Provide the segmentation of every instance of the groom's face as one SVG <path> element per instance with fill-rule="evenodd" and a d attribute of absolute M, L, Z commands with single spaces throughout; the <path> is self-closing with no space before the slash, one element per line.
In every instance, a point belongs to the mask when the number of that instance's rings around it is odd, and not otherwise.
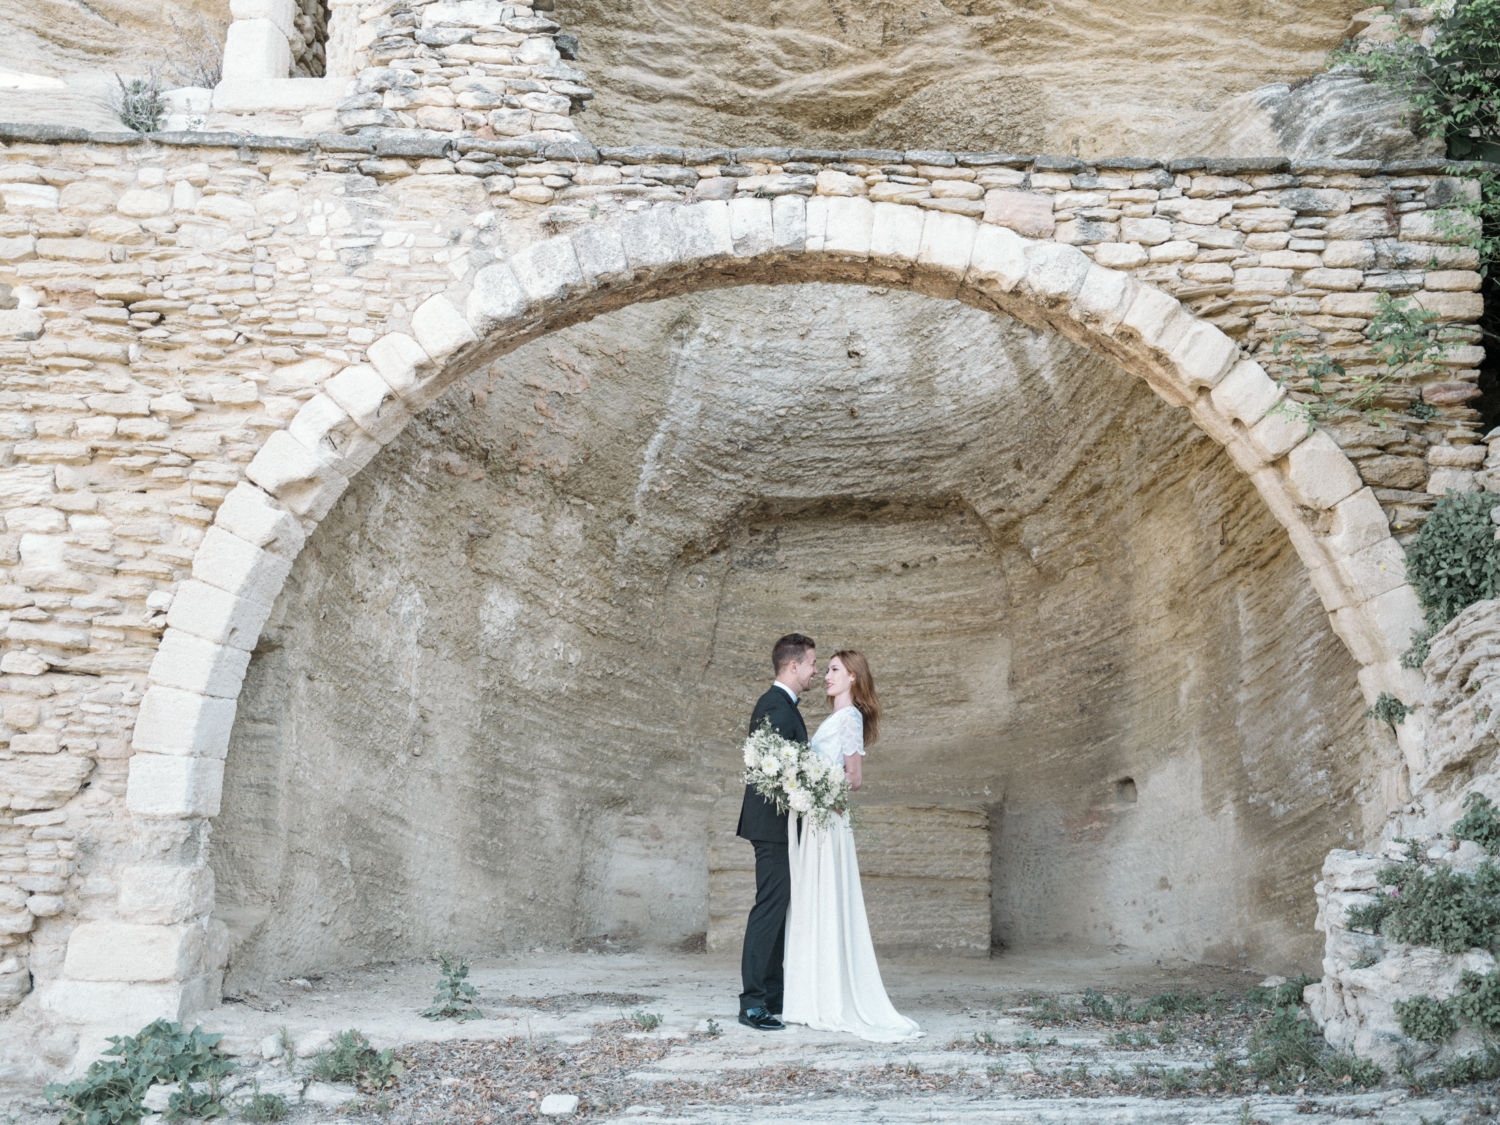
<path fill-rule="evenodd" d="M 792 663 L 791 670 L 795 678 L 791 686 L 800 695 L 807 690 L 817 672 L 816 663 L 816 654 L 814 649 L 807 649 L 803 660 Z"/>

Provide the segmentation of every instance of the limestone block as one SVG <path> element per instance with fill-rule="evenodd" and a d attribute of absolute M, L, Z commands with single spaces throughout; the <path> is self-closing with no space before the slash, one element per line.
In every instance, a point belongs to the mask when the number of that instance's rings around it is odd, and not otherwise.
<path fill-rule="evenodd" d="M 742 195 L 728 201 L 730 234 L 735 257 L 752 258 L 771 252 L 775 246 L 773 215 L 773 200 Z"/>
<path fill-rule="evenodd" d="M 193 560 L 192 577 L 249 601 L 272 605 L 291 567 L 292 559 L 288 554 L 273 553 L 231 533 L 217 522 L 207 530 Z M 231 514 L 231 521 L 240 527 L 251 522 L 238 510 Z M 247 509 L 254 500 L 241 500 L 240 506 Z"/>
<path fill-rule="evenodd" d="M 279 499 L 286 499 L 281 494 L 294 485 L 319 479 L 327 469 L 314 452 L 283 431 L 276 431 L 270 436 L 247 468 L 246 475 L 267 492 Z"/>
<path fill-rule="evenodd" d="M 1320 510 L 1329 509 L 1364 486 L 1358 473 L 1333 438 L 1320 430 L 1299 443 L 1288 455 L 1287 486 L 1294 499 L 1303 506 Z"/>
<path fill-rule="evenodd" d="M 1352 890 L 1375 890 L 1378 886 L 1377 873 L 1389 864 L 1384 857 L 1363 852 L 1334 849 L 1326 857 L 1322 870 L 1323 880 L 1331 890 L 1347 891 Z"/>
<path fill-rule="evenodd" d="M 246 543 L 287 559 L 295 559 L 305 540 L 305 533 L 299 521 L 256 485 L 240 481 L 220 505 L 215 517 L 215 527 Z"/>
<path fill-rule="evenodd" d="M 734 246 L 729 221 L 728 204 L 722 201 L 705 201 L 678 209 L 675 216 L 684 263 L 698 263 L 707 264 L 724 261 L 734 256 Z"/>
<path fill-rule="evenodd" d="M 1147 246 L 1156 246 L 1170 241 L 1172 237 L 1172 225 L 1169 220 L 1156 218 L 1136 218 L 1126 217 L 1121 219 L 1121 240 L 1128 243 L 1137 243 Z"/>
<path fill-rule="evenodd" d="M 167 616 L 168 625 L 204 639 L 250 651 L 254 649 L 262 627 L 271 612 L 271 605 L 244 599 L 201 581 L 190 580 L 180 585 Z"/>
<path fill-rule="evenodd" d="M 918 262 L 936 274 L 958 281 L 965 278 L 979 224 L 966 216 L 938 211 L 928 212 L 922 232 Z"/>
<path fill-rule="evenodd" d="M 1055 243 L 1037 242 L 1026 247 L 1027 270 L 1024 281 L 1032 294 L 1048 307 L 1055 307 L 1065 304 L 1079 291 L 1092 264 L 1088 257 L 1074 247 Z"/>
<path fill-rule="evenodd" d="M 572 239 L 567 236 L 559 236 L 529 246 L 509 259 L 509 266 L 531 305 L 538 305 L 562 301 L 588 290 L 588 282 L 577 257 Z"/>
<path fill-rule="evenodd" d="M 1181 304 L 1178 300 L 1152 286 L 1142 285 L 1137 291 L 1133 302 L 1122 320 L 1122 325 L 1135 331 L 1144 344 L 1169 352 L 1179 341 L 1193 322 L 1191 317 L 1185 314 Z"/>
<path fill-rule="evenodd" d="M 202 950 L 203 928 L 199 925 L 155 925 L 95 921 L 79 924 L 69 937 L 64 972 L 69 979 L 83 981 L 129 981 L 166 982 L 183 979 L 196 968 Z"/>
<path fill-rule="evenodd" d="M 126 795 L 127 808 L 133 815 L 157 819 L 210 818 L 219 815 L 224 763 L 219 759 L 138 753 L 131 756 Z"/>
<path fill-rule="evenodd" d="M 1310 288 L 1340 291 L 1353 291 L 1358 289 L 1363 282 L 1363 271 L 1355 269 L 1312 268 L 1306 271 L 1303 276 L 1303 284 Z"/>
<path fill-rule="evenodd" d="M 875 204 L 864 198 L 834 198 L 827 198 L 824 207 L 826 217 L 822 249 L 824 253 L 846 260 L 866 260 L 870 253 Z"/>
<path fill-rule="evenodd" d="M 1100 243 L 1095 250 L 1094 257 L 1095 263 L 1115 269 L 1128 270 L 1144 265 L 1148 260 L 1148 254 L 1141 246 L 1133 242 Z"/>
<path fill-rule="evenodd" d="M 227 698 L 219 698 L 153 683 L 146 691 L 137 718 L 131 745 L 138 752 L 168 755 L 195 756 L 221 759 L 225 757 L 236 711 L 236 700 Z"/>
<path fill-rule="evenodd" d="M 1483 315 L 1484 303 L 1482 295 L 1476 292 L 1433 292 L 1421 291 L 1413 295 L 1416 302 L 1422 309 L 1435 314 L 1442 321 L 1475 321 Z"/>
<path fill-rule="evenodd" d="M 429 357 L 440 364 L 460 348 L 477 341 L 478 337 L 458 310 L 444 296 L 439 295 L 430 298 L 419 306 L 413 314 L 412 323 L 413 336 Z"/>
<path fill-rule="evenodd" d="M 1480 486 L 1477 478 L 1477 474 L 1471 471 L 1453 468 L 1435 468 L 1428 477 L 1425 488 L 1429 494 L 1444 496 L 1450 493 L 1465 493 L 1479 490 Z"/>
<path fill-rule="evenodd" d="M 381 443 L 360 428 L 338 404 L 325 394 L 319 393 L 303 404 L 285 431 L 300 444 L 312 450 L 326 466 L 341 477 L 350 478 L 357 474 L 379 451 Z"/>
<path fill-rule="evenodd" d="M 214 643 L 173 628 L 168 628 L 151 663 L 150 674 L 153 683 L 232 700 L 238 693 L 249 658 L 249 651 Z"/>
<path fill-rule="evenodd" d="M 393 388 L 370 365 L 359 365 L 346 369 L 325 384 L 324 391 L 366 434 L 381 444 L 388 443 L 399 434 L 411 417 L 411 412 L 396 396 Z"/>
<path fill-rule="evenodd" d="M 821 253 L 824 247 L 828 209 L 828 197 L 816 196 L 807 201 L 805 216 L 806 241 L 805 248 L 808 253 Z"/>
<path fill-rule="evenodd" d="M 893 203 L 875 203 L 871 235 L 870 260 L 883 265 L 907 266 L 916 261 L 922 245 L 922 232 L 928 213 L 920 209 Z"/>
<path fill-rule="evenodd" d="M 1424 625 L 1425 617 L 1415 591 L 1405 581 L 1369 599 L 1361 607 L 1369 620 L 1374 631 L 1383 641 L 1387 650 L 1387 660 L 1395 660 L 1410 648 L 1412 635 Z M 1397 692 L 1409 700 L 1419 698 L 1415 692 Z M 1420 684 L 1420 674 L 1416 673 L 1417 679 Z"/>
<path fill-rule="evenodd" d="M 1242 360 L 1232 365 L 1228 373 L 1213 387 L 1211 398 L 1214 406 L 1220 413 L 1238 420 L 1247 427 L 1255 425 L 1282 396 L 1282 392 L 1267 375 L 1259 363 L 1252 360 Z"/>
<path fill-rule="evenodd" d="M 613 227 L 602 225 L 582 227 L 572 235 L 573 250 L 588 288 L 609 288 L 631 281 L 632 274 L 620 235 Z M 520 308 L 514 315 L 519 316 L 526 310 L 525 296 L 523 291 L 520 298 Z M 497 287 L 496 293 L 503 296 L 501 289 Z"/>
<path fill-rule="evenodd" d="M 1056 227 L 1051 196 L 1035 193 L 997 189 L 986 192 L 984 222 L 1013 230 L 1019 234 L 1029 238 L 1050 238 Z"/>
<path fill-rule="evenodd" d="M 120 915 L 130 922 L 165 926 L 190 921 L 213 910 L 215 883 L 212 869 L 205 864 L 182 866 L 157 864 L 129 866 L 122 871 L 119 884 L 118 907 Z"/>
<path fill-rule="evenodd" d="M 56 979 L 45 983 L 39 988 L 38 1003 L 41 1010 L 66 1023 L 99 1026 L 140 1028 L 157 1019 L 177 1021 L 206 1006 L 217 1002 L 217 996 L 211 997 L 203 982 L 161 983 L 90 982 Z"/>
<path fill-rule="evenodd" d="M 783 195 L 772 200 L 772 213 L 774 248 L 778 251 L 794 253 L 813 248 L 809 245 L 810 219 L 810 201 L 795 195 Z"/>
<path fill-rule="evenodd" d="M 1336 567 L 1358 600 L 1363 601 L 1383 593 L 1405 583 L 1405 553 L 1393 537 L 1388 536 L 1352 554 L 1335 559 Z"/>
<path fill-rule="evenodd" d="M 1179 374 L 1188 385 L 1194 387 L 1214 387 L 1239 357 L 1238 345 L 1215 326 L 1204 322 L 1198 322 L 1188 329 L 1172 352 L 1171 358 Z"/>
<path fill-rule="evenodd" d="M 1329 532 L 1325 539 L 1325 545 L 1334 560 L 1351 556 L 1389 537 L 1390 531 L 1387 516 L 1375 498 L 1372 488 L 1363 488 L 1334 506 Z"/>
<path fill-rule="evenodd" d="M 1253 445 L 1269 459 L 1275 461 L 1284 456 L 1310 434 L 1306 423 L 1282 414 L 1271 412 L 1250 428 L 1249 438 Z"/>
<path fill-rule="evenodd" d="M 1090 268 L 1069 312 L 1073 318 L 1095 326 L 1105 332 L 1111 332 L 1118 324 L 1133 300 L 1138 283 L 1128 275 L 1096 264 Z"/>
<path fill-rule="evenodd" d="M 43 335 L 45 328 L 44 316 L 40 311 L 31 309 L 0 311 L 0 338 L 20 340 L 37 340 Z"/>
<path fill-rule="evenodd" d="M 465 315 L 474 332 L 482 338 L 518 326 L 531 307 L 526 294 L 509 265 L 495 264 L 480 270 L 466 302 Z M 394 354 L 376 354 L 374 347 L 401 334 L 391 334 L 372 346 L 368 354 L 377 371 L 401 393 L 409 394 L 416 384 L 415 376 L 405 374 L 412 370 L 404 360 L 399 362 Z M 412 346 L 421 351 L 415 340 L 411 341 Z M 585 243 L 584 254 L 589 249 Z M 387 369 L 397 372 L 394 376 Z"/>
<path fill-rule="evenodd" d="M 0 793 L 10 794 L 12 808 L 45 809 L 55 808 L 72 799 L 94 768 L 90 760 L 73 755 L 60 754 L 37 756 L 28 755 L 0 762 Z"/>
<path fill-rule="evenodd" d="M 29 933 L 33 929 L 37 915 L 23 907 L 14 909 L 0 909 L 0 934 L 9 935 L 16 935 Z"/>
<path fill-rule="evenodd" d="M 1009 293 L 1024 279 L 1028 265 L 1025 253 L 1028 242 L 1007 228 L 981 225 L 971 251 L 970 268 L 965 278 L 965 284 L 982 291 Z"/>
<path fill-rule="evenodd" d="M 156 190 L 135 189 L 124 192 L 117 203 L 116 208 L 120 214 L 132 218 L 145 218 L 156 217 L 168 214 L 172 209 L 172 199 L 165 191 Z"/>
<path fill-rule="evenodd" d="M 1373 244 L 1367 241 L 1351 240 L 1335 240 L 1328 243 L 1323 253 L 1323 264 L 1326 268 L 1340 270 L 1349 269 L 1362 271 L 1373 268 L 1376 263 L 1376 254 Z"/>
<path fill-rule="evenodd" d="M 403 333 L 389 333 L 374 341 L 367 349 L 367 358 L 380 376 L 400 395 L 405 395 L 414 390 L 419 381 L 419 373 L 432 364 L 430 357 L 412 337 Z M 476 279 L 474 294 L 479 293 L 484 284 L 486 276 L 494 270 L 502 270 L 509 274 L 508 266 L 492 266 L 480 271 Z M 471 293 L 470 307 L 474 306 L 474 297 Z M 515 285 L 513 277 L 510 284 Z"/>
<path fill-rule="evenodd" d="M 297 10 L 294 0 L 231 0 L 230 9 L 233 20 L 270 20 L 289 40 L 296 29 L 295 18 Z"/>
<path fill-rule="evenodd" d="M 672 208 L 657 208 L 627 217 L 619 223 L 619 232 L 626 256 L 632 270 L 641 274 L 650 275 L 671 267 L 681 260 L 682 250 Z"/>
<path fill-rule="evenodd" d="M 422 28 L 442 27 L 477 28 L 504 32 L 506 12 L 504 6 L 496 0 L 441 0 L 422 9 Z"/>
<path fill-rule="evenodd" d="M 1402 241 L 1470 244 L 1479 232 L 1479 219 L 1465 212 L 1450 209 L 1435 211 L 1430 210 L 1409 212 L 1401 216 L 1399 237 Z"/>
<path fill-rule="evenodd" d="M 222 80 L 228 82 L 263 79 L 286 79 L 290 74 L 293 61 L 287 37 L 273 20 L 261 18 L 244 20 L 237 19 L 229 25 L 224 48 Z"/>

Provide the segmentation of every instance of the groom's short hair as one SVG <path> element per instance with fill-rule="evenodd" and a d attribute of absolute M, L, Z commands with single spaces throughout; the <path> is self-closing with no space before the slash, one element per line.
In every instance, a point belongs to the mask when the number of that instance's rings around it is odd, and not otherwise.
<path fill-rule="evenodd" d="M 800 661 L 804 658 L 807 650 L 816 648 L 814 640 L 799 633 L 791 633 L 782 637 L 775 642 L 772 653 L 773 669 L 777 675 L 788 663 Z"/>

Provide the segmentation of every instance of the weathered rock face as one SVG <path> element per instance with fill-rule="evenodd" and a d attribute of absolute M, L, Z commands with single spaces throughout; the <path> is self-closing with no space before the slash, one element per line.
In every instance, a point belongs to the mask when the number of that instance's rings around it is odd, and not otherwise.
<path fill-rule="evenodd" d="M 793 627 L 870 654 L 889 716 L 868 768 L 868 802 L 987 808 L 993 828 L 995 933 L 1008 942 L 1111 943 L 1281 969 L 1309 966 L 1317 951 L 1305 891 L 1329 846 L 1359 836 L 1363 741 L 1353 661 L 1333 635 L 1284 533 L 1221 452 L 1133 378 L 1065 341 L 961 306 L 913 295 L 809 286 L 709 294 L 616 312 L 531 345 L 453 390 L 364 471 L 300 556 L 252 664 L 231 747 L 214 851 L 220 911 L 239 937 L 231 981 L 450 946 L 493 950 L 609 932 L 665 943 L 707 929 L 707 823 L 714 801 L 733 790 L 745 714 L 768 678 L 768 642 Z"/>
<path fill-rule="evenodd" d="M 581 62 L 599 93 L 582 125 L 597 143 L 714 144 L 760 142 L 821 147 L 911 147 L 914 139 L 952 149 L 1074 153 L 1085 157 L 1135 153 L 1272 156 L 1258 134 L 1254 151 L 1205 148 L 1204 126 L 1225 102 L 1267 84 L 1294 81 L 1320 68 L 1327 52 L 1341 41 L 1359 0 L 1321 0 L 1295 10 L 1140 0 L 1128 5 L 974 3 L 826 4 L 795 0 L 759 5 L 671 0 L 558 0 L 557 16 L 582 42 Z"/>
<path fill-rule="evenodd" d="M 1409 128 L 1407 104 L 1397 92 L 1370 82 L 1356 74 L 1342 71 L 1317 75 L 1295 86 L 1284 83 L 1270 84 L 1229 99 L 1205 121 L 1195 121 L 1176 140 L 1186 150 L 1217 155 L 1282 154 L 1295 161 L 1326 159 L 1379 159 L 1389 161 L 1444 155 L 1442 137 L 1416 138 Z"/>

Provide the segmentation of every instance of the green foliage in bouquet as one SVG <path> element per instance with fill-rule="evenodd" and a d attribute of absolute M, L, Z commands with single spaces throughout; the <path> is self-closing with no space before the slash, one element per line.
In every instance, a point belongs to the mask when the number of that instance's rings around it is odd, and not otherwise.
<path fill-rule="evenodd" d="M 806 743 L 788 740 L 777 734 L 767 720 L 744 742 L 743 753 L 745 767 L 743 781 L 776 807 L 779 814 L 789 812 L 806 817 L 818 827 L 826 827 L 832 813 L 849 811 L 852 823 L 857 821 L 850 806 L 851 789 L 841 770 L 834 768 Z"/>

